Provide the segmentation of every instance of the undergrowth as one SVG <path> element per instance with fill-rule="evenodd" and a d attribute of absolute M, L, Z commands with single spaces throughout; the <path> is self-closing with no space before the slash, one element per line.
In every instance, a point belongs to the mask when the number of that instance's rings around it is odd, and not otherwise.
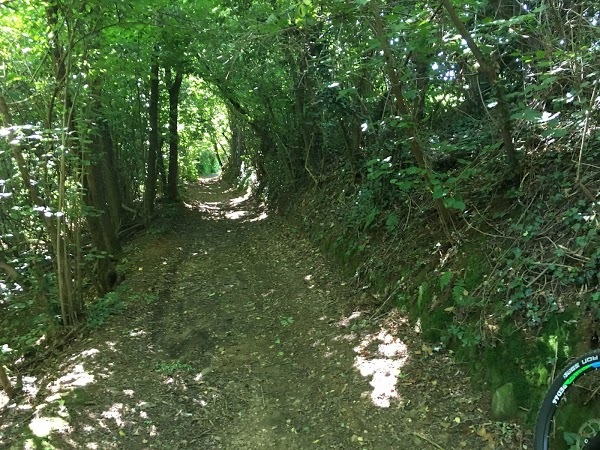
<path fill-rule="evenodd" d="M 504 183 L 505 175 L 496 171 L 497 163 L 484 150 L 472 161 L 458 158 L 433 183 L 434 195 L 427 191 L 419 171 L 391 158 L 375 158 L 365 162 L 363 178 L 339 177 L 301 195 L 302 223 L 306 232 L 354 274 L 357 287 L 380 291 L 379 299 L 387 298 L 392 286 L 398 285 L 402 288 L 392 295 L 395 307 L 401 308 L 415 321 L 419 320 L 426 338 L 443 344 L 473 368 L 474 378 L 492 390 L 512 380 L 528 420 L 534 417 L 539 399 L 550 380 L 552 366 L 560 365 L 569 357 L 587 350 L 597 335 L 600 316 L 600 272 L 599 203 L 593 193 L 598 191 L 598 169 L 589 166 L 581 180 L 575 184 L 575 169 L 570 159 L 555 152 L 540 152 L 530 155 L 522 162 L 528 169 L 517 186 Z M 431 199 L 439 195 L 453 212 L 452 242 L 444 239 Z M 591 150 L 583 160 L 591 162 L 596 154 Z M 349 167 L 340 167 L 337 172 L 349 171 Z"/>

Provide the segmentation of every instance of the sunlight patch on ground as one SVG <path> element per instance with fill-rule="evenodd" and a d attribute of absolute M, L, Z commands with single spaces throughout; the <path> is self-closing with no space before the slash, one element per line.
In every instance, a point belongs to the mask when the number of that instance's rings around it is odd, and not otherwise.
<path fill-rule="evenodd" d="M 101 352 L 97 349 L 93 348 L 91 349 L 85 350 L 78 354 L 74 355 L 70 358 L 68 358 L 72 361 L 79 359 L 82 357 L 92 357 Z"/>
<path fill-rule="evenodd" d="M 254 218 L 248 220 L 248 222 L 255 222 L 264 220 L 268 218 L 268 214 L 265 212 L 263 212 Z"/>
<path fill-rule="evenodd" d="M 312 273 L 307 275 L 303 279 L 309 283 L 308 287 L 310 288 L 308 289 L 313 289 L 315 286 L 315 284 Z"/>
<path fill-rule="evenodd" d="M 67 421 L 59 417 L 36 417 L 30 422 L 29 427 L 33 434 L 38 437 L 45 437 L 49 436 L 53 432 L 59 432 L 63 433 L 69 431 L 70 427 Z"/>
<path fill-rule="evenodd" d="M 4 408 L 9 402 L 9 397 L 3 392 L 5 391 L 0 391 L 0 409 Z"/>
<path fill-rule="evenodd" d="M 344 317 L 337 322 L 337 326 L 339 327 L 343 327 L 345 328 L 350 326 L 352 320 L 354 320 L 360 318 L 363 313 L 362 311 L 354 311 L 353 313 L 346 317 Z"/>
<path fill-rule="evenodd" d="M 251 209 L 247 210 L 241 209 L 244 203 L 250 200 L 252 196 L 252 191 L 249 187 L 244 194 L 228 200 L 220 201 L 188 202 L 183 203 L 186 208 L 198 211 L 207 214 L 209 218 L 214 220 L 225 219 L 243 222 L 255 222 L 265 220 L 268 215 L 263 204 L 259 206 L 260 213 Z M 232 188 L 226 191 L 215 190 L 213 193 L 221 196 L 236 189 Z M 214 179 L 209 180 L 200 180 L 200 184 L 207 185 L 214 183 Z"/>
<path fill-rule="evenodd" d="M 148 333 L 145 330 L 141 329 L 134 329 L 130 331 L 129 336 L 132 337 L 139 337 L 144 336 Z"/>
<path fill-rule="evenodd" d="M 85 386 L 94 382 L 95 380 L 95 376 L 87 371 L 82 364 L 75 364 L 70 370 L 70 372 L 62 376 L 53 382 L 48 387 L 48 391 L 55 393 L 62 391 L 66 391 Z"/>
<path fill-rule="evenodd" d="M 348 334 L 337 336 L 333 339 L 336 341 L 345 341 L 352 342 L 356 340 L 357 339 L 357 335 L 355 332 L 351 332 Z"/>
<path fill-rule="evenodd" d="M 107 341 L 106 344 L 108 348 L 109 349 L 114 352 L 117 352 L 117 343 L 115 342 Z M 82 356 L 86 356 L 84 355 L 82 354 Z"/>
<path fill-rule="evenodd" d="M 207 213 L 210 215 L 217 215 L 220 210 L 220 202 L 209 202 L 192 204 L 184 202 L 184 206 L 189 209 L 196 210 Z"/>
<path fill-rule="evenodd" d="M 373 389 L 370 396 L 372 403 L 379 407 L 386 408 L 390 406 L 391 400 L 399 398 L 396 386 L 402 368 L 408 360 L 408 350 L 406 344 L 399 339 L 390 334 L 387 330 L 382 329 L 377 333 L 369 334 L 364 337 L 358 346 L 354 347 L 354 351 L 358 354 L 355 358 L 354 366 L 358 369 L 362 376 L 371 378 L 370 384 Z"/>
<path fill-rule="evenodd" d="M 226 218 L 232 220 L 237 220 L 241 219 L 247 215 L 249 211 L 241 210 L 239 211 L 226 212 L 225 216 Z"/>
<path fill-rule="evenodd" d="M 366 393 L 376 407 L 386 408 L 390 407 L 391 401 L 400 397 L 396 387 L 402 368 L 408 361 L 408 349 L 405 343 L 394 335 L 399 324 L 404 322 L 397 320 L 393 320 L 394 326 L 390 323 L 388 327 L 381 327 L 378 332 L 365 334 L 363 328 L 367 327 L 369 322 L 364 316 L 364 312 L 357 310 L 335 322 L 337 327 L 348 329 L 349 333 L 336 337 L 335 340 L 353 342 L 360 336 L 361 340 L 353 349 L 356 354 L 353 365 L 363 377 L 371 379 L 370 384 L 374 390 Z"/>
<path fill-rule="evenodd" d="M 248 190 L 247 191 L 244 195 L 231 199 L 228 203 L 232 206 L 236 206 L 248 200 L 251 196 L 251 192 L 252 191 Z"/>
<path fill-rule="evenodd" d="M 70 424 L 71 418 L 68 408 L 69 401 L 76 397 L 71 397 L 72 393 L 77 391 L 97 382 L 97 376 L 93 373 L 99 369 L 93 360 L 102 352 L 96 348 L 88 348 L 68 358 L 69 363 L 61 367 L 61 374 L 44 386 L 40 385 L 44 378 L 29 376 L 23 376 L 23 391 L 30 400 L 21 402 L 17 407 L 21 409 L 31 409 L 32 413 L 27 425 L 33 435 L 37 438 L 43 439 L 47 449 L 56 448 L 44 439 L 56 434 L 61 434 L 70 447 L 68 448 L 82 448 L 76 443 L 69 440 L 68 435 L 73 430 Z M 30 440 L 24 442 L 24 449 L 31 448 L 40 448 L 37 441 Z M 31 399 L 35 399 L 39 392 L 46 393 L 43 401 L 34 403 Z M 116 351 L 115 344 L 111 342 L 106 342 L 107 350 Z M 109 373 L 99 375 L 110 376 Z"/>
<path fill-rule="evenodd" d="M 121 403 L 115 403 L 106 411 L 102 412 L 101 417 L 105 419 L 114 420 L 117 426 L 122 427 L 124 426 L 125 422 L 122 417 L 122 410 L 124 409 L 124 405 Z"/>

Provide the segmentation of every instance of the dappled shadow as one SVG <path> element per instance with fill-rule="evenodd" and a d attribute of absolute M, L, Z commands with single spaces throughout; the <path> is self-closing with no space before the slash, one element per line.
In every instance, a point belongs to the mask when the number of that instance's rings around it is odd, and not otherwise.
<path fill-rule="evenodd" d="M 99 342 L 98 335 L 89 346 L 78 344 L 78 351 L 65 358 L 51 374 L 26 377 L 23 384 L 28 397 L 17 404 L 11 405 L 4 415 L 0 441 L 3 445 L 11 440 L 20 440 L 19 448 L 40 448 L 47 441 L 56 448 L 91 449 L 126 448 L 141 448 L 149 446 L 179 445 L 172 438 L 171 430 L 167 428 L 168 436 L 163 440 L 164 418 L 177 422 L 178 416 L 192 417 L 192 408 L 184 412 L 183 404 L 173 399 L 181 395 L 189 395 L 193 387 L 193 415 L 198 418 L 203 408 L 218 401 L 218 393 L 204 387 L 203 373 L 164 357 L 153 350 L 148 331 L 138 327 L 114 335 L 115 340 Z M 191 443 L 195 436 L 202 435 L 202 428 L 187 436 Z M 18 419 L 26 413 L 26 424 Z"/>
<path fill-rule="evenodd" d="M 184 203 L 186 207 L 193 211 L 197 211 L 202 213 L 204 217 L 213 220 L 230 220 L 244 222 L 254 222 L 266 219 L 268 215 L 265 205 L 258 202 L 253 199 L 251 190 L 241 191 L 228 186 L 221 181 L 219 177 L 209 177 L 198 180 L 200 181 L 196 184 L 189 186 L 189 199 Z"/>
<path fill-rule="evenodd" d="M 75 342 L 66 353 L 46 362 L 45 373 L 26 374 L 27 395 L 3 414 L 0 430 L 0 445 L 14 444 L 21 448 L 49 445 L 59 448 L 170 448 L 243 449 L 266 448 L 424 448 L 433 442 L 442 448 L 483 448 L 487 445 L 477 433 L 482 422 L 480 403 L 470 390 L 469 381 L 441 348 L 430 348 L 422 342 L 418 330 L 396 311 L 380 321 L 371 321 L 368 307 L 359 307 L 364 292 L 343 280 L 311 244 L 270 215 L 265 207 L 245 192 L 240 193 L 213 178 L 188 186 L 183 207 L 167 218 L 159 232 L 151 230 L 128 248 L 126 280 L 120 293 L 128 308 L 110 319 L 102 328 Z"/>
<path fill-rule="evenodd" d="M 383 328 L 377 333 L 367 334 L 354 349 L 357 354 L 355 361 L 355 366 L 363 376 L 371 378 L 370 384 L 373 388 L 370 398 L 377 407 L 389 407 L 392 399 L 398 398 L 396 387 L 401 370 L 408 360 L 408 350 L 406 344 Z M 376 348 L 371 348 L 374 343 Z"/>

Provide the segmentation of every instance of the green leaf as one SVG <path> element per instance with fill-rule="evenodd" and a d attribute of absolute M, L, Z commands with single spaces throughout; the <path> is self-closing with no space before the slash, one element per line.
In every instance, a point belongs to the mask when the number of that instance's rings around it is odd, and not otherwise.
<path fill-rule="evenodd" d="M 448 272 L 444 272 L 441 274 L 439 282 L 440 288 L 442 290 L 446 287 L 452 278 L 453 274 L 451 271 L 446 271 Z"/>
<path fill-rule="evenodd" d="M 540 120 L 542 116 L 542 113 L 538 111 L 533 109 L 528 108 L 514 113 L 511 117 L 512 120 L 522 119 L 528 121 L 536 122 Z"/>
<path fill-rule="evenodd" d="M 396 186 L 401 190 L 405 192 L 407 192 L 411 189 L 413 185 L 413 181 L 401 181 L 396 179 L 392 179 L 391 181 L 390 179 L 390 183 Z"/>
<path fill-rule="evenodd" d="M 447 208 L 456 209 L 462 212 L 466 209 L 466 206 L 464 202 L 461 198 L 457 197 L 449 197 L 444 199 L 444 203 Z"/>
<path fill-rule="evenodd" d="M 423 173 L 423 169 L 420 168 L 416 166 L 412 166 L 405 169 L 404 170 L 405 173 L 410 174 L 418 174 Z"/>
<path fill-rule="evenodd" d="M 399 222 L 399 216 L 395 213 L 390 213 L 387 218 L 386 221 L 386 229 L 391 233 L 395 230 Z"/>
<path fill-rule="evenodd" d="M 435 185 L 432 194 L 433 199 L 439 199 L 444 197 L 445 193 L 445 191 L 441 185 Z"/>
<path fill-rule="evenodd" d="M 553 129 L 549 129 L 542 132 L 542 136 L 545 137 L 551 137 L 558 138 L 563 137 L 568 134 L 568 130 L 567 130 L 563 128 L 557 128 Z"/>

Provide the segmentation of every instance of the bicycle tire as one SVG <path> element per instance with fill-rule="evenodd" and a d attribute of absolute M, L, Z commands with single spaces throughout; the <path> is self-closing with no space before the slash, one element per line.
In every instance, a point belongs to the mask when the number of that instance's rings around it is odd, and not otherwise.
<path fill-rule="evenodd" d="M 560 401 L 573 383 L 578 379 L 587 373 L 594 370 L 600 369 L 600 349 L 578 357 L 576 360 L 563 369 L 553 382 L 548 390 L 540 408 L 537 419 L 534 437 L 534 450 L 548 450 L 550 426 L 555 413 Z"/>

